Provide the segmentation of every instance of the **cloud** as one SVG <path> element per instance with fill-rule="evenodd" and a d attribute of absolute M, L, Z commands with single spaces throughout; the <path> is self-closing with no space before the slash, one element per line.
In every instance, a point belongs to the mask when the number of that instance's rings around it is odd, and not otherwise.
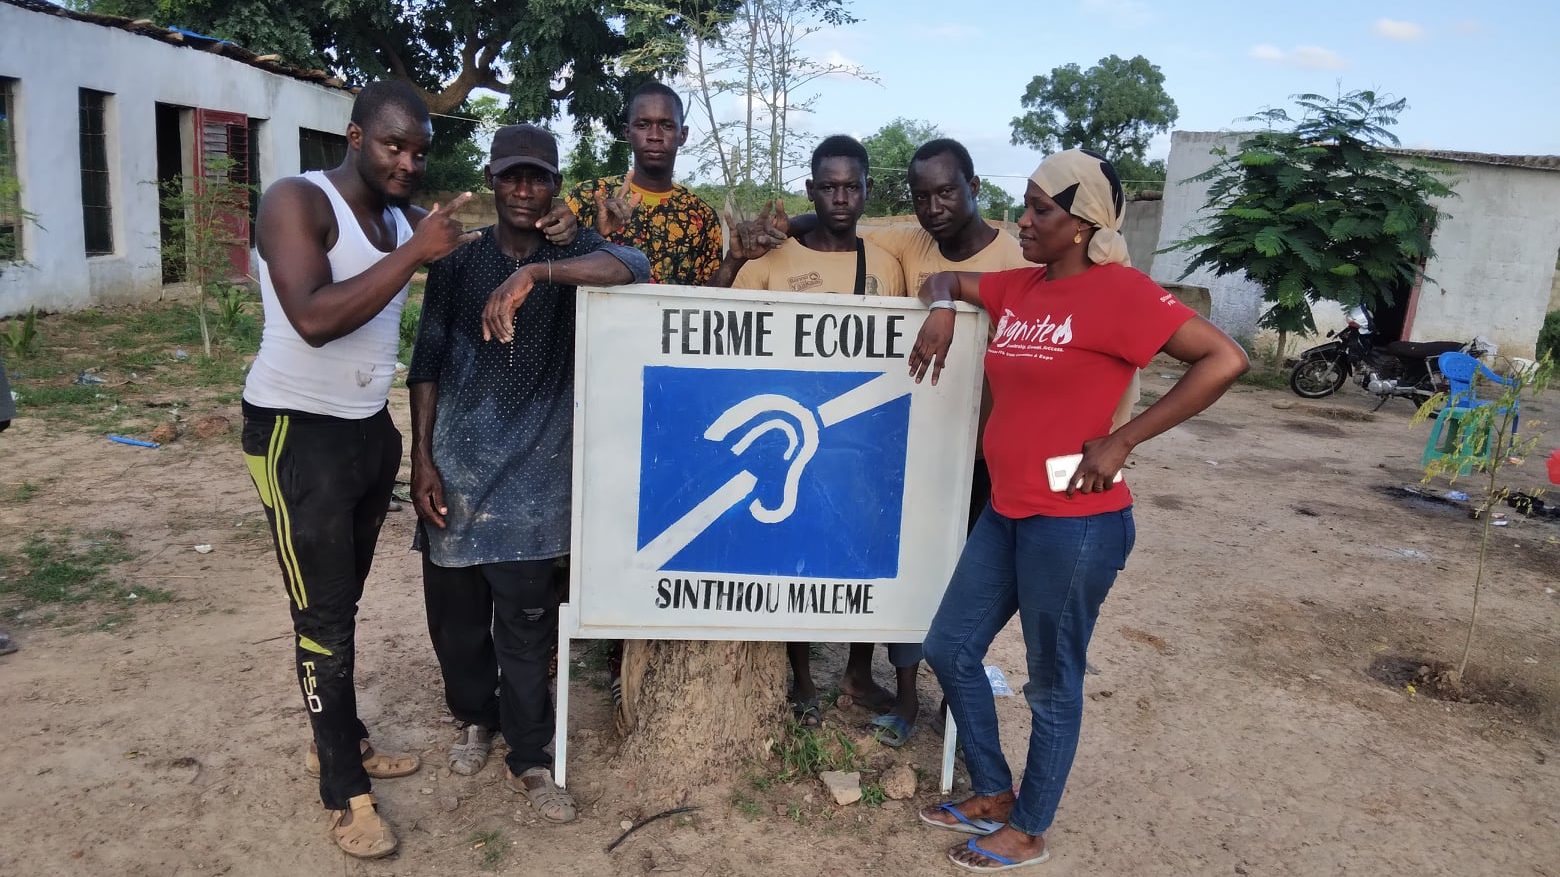
<path fill-rule="evenodd" d="M 1249 56 L 1257 60 L 1276 65 L 1312 70 L 1338 70 L 1348 67 L 1348 61 L 1331 49 L 1315 46 L 1299 46 L 1287 51 L 1270 44 L 1257 44 L 1250 49 Z"/>
<path fill-rule="evenodd" d="M 1381 18 L 1376 21 L 1373 27 L 1373 32 L 1378 36 L 1391 40 L 1403 42 L 1410 42 L 1420 40 L 1424 35 L 1424 28 L 1415 22 Z"/>
<path fill-rule="evenodd" d="M 972 25 L 956 23 L 945 23 L 936 25 L 916 25 L 914 29 L 917 35 L 932 39 L 943 39 L 961 41 L 976 39 L 983 35 L 983 31 L 979 28 Z"/>
<path fill-rule="evenodd" d="M 1112 25 L 1123 28 L 1138 28 L 1151 23 L 1155 17 L 1151 10 L 1143 3 L 1138 0 L 1082 0 L 1082 8 L 1087 12 L 1108 18 Z"/>
<path fill-rule="evenodd" d="M 1478 20 L 1472 19 L 1466 19 L 1455 22 L 1454 29 L 1459 35 L 1466 36 L 1476 36 L 1485 33 L 1487 29 L 1484 23 Z"/>

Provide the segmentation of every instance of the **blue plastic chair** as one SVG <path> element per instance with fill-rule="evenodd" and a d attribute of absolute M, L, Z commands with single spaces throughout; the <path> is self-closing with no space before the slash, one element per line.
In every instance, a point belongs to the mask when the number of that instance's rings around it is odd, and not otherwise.
<path fill-rule="evenodd" d="M 1513 378 L 1505 378 L 1495 373 L 1476 358 L 1465 353 L 1449 352 L 1437 357 L 1437 367 L 1448 381 L 1448 401 L 1437 417 L 1422 456 L 1422 465 L 1455 452 L 1462 438 L 1462 426 L 1467 412 L 1494 404 L 1495 400 L 1478 398 L 1475 382 L 1480 376 L 1500 386 L 1511 387 L 1519 383 Z M 1488 461 L 1492 455 L 1493 443 L 1487 426 L 1484 435 L 1478 437 L 1477 449 L 1481 460 Z M 1513 401 L 1511 432 L 1514 440 L 1520 424 L 1520 408 Z M 1470 474 L 1474 461 L 1470 461 L 1459 470 L 1461 475 Z M 1498 417 L 1503 416 L 1507 410 L 1504 406 L 1493 413 Z"/>

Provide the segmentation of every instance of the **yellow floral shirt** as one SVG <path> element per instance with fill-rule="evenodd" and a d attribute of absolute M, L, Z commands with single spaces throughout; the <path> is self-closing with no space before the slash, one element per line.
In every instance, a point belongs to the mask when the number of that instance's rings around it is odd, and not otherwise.
<path fill-rule="evenodd" d="M 649 259 L 651 282 L 688 285 L 704 285 L 717 272 L 722 260 L 722 233 L 718 215 L 706 202 L 683 186 L 675 184 L 669 193 L 651 193 L 635 188 L 642 198 L 627 227 L 609 238 L 612 242 L 634 247 Z M 581 182 L 566 194 L 565 200 L 582 227 L 595 229 L 596 217 L 595 191 L 604 186 L 610 195 L 623 185 L 623 175 Z"/>

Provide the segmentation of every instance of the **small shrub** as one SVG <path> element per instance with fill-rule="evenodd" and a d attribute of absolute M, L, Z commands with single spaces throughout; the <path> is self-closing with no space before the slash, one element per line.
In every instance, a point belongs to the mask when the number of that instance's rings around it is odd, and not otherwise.
<path fill-rule="evenodd" d="M 409 366 L 420 321 L 422 306 L 419 301 L 408 300 L 401 313 L 399 330 L 400 336 L 399 355 L 399 361 Z"/>
<path fill-rule="evenodd" d="M 29 308 L 26 314 L 9 321 L 4 332 L 0 332 L 7 356 L 16 359 L 28 359 L 36 352 L 39 341 L 36 308 Z"/>
<path fill-rule="evenodd" d="M 1547 356 L 1556 361 L 1560 361 L 1560 310 L 1548 312 L 1539 334 L 1537 343 L 1536 356 L 1541 359 Z"/>

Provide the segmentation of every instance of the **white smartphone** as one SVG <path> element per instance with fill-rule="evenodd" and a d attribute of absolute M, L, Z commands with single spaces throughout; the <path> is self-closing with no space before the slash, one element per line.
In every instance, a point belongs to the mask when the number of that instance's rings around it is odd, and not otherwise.
<path fill-rule="evenodd" d="M 1049 458 L 1045 460 L 1049 486 L 1053 492 L 1066 492 L 1084 455 L 1080 453 Z M 1117 471 L 1112 483 L 1120 483 L 1123 479 L 1122 471 Z"/>

